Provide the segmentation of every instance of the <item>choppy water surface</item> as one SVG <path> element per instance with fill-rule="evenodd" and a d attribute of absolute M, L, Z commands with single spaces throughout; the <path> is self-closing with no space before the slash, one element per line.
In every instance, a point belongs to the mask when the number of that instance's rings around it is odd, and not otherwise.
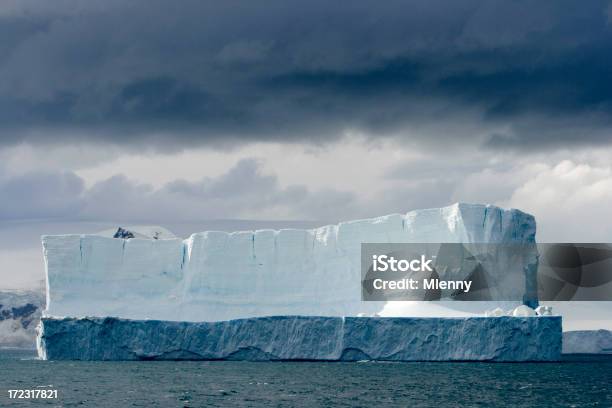
<path fill-rule="evenodd" d="M 448 363 L 362 363 L 266 362 L 257 363 L 241 362 L 55 362 L 34 360 L 34 353 L 2 350 L 0 354 L 0 406 L 33 406 L 154 407 L 247 406 L 434 406 L 508 406 L 612 407 L 612 360 L 530 364 Z M 8 400 L 8 389 L 28 389 L 38 387 L 58 389 L 58 400 Z"/>

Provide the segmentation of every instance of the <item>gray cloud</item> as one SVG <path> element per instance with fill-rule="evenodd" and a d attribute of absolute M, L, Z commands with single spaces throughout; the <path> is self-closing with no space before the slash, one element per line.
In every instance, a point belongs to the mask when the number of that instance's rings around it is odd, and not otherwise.
<path fill-rule="evenodd" d="M 71 217 L 80 211 L 82 206 L 81 196 L 84 190 L 84 182 L 77 176 L 69 172 L 63 173 L 57 172 L 55 173 L 31 173 L 10 178 L 0 181 L 0 220 L 66 217 Z"/>
<path fill-rule="evenodd" d="M 608 2 L 600 1 L 577 3 L 569 1 L 515 2 L 466 0 L 458 2 L 427 1 L 375 3 L 362 1 L 347 3 L 272 1 L 257 5 L 247 1 L 213 2 L 182 2 L 180 8 L 163 1 L 108 2 L 98 5 L 67 1 L 49 6 L 42 1 L 16 3 L 0 13 L 0 141 L 6 145 L 25 141 L 36 143 L 79 141 L 111 143 L 135 148 L 180 149 L 199 144 L 270 140 L 319 142 L 338 137 L 345 129 L 355 129 L 374 135 L 391 135 L 424 142 L 455 141 L 495 149 L 603 144 L 610 141 L 612 89 L 611 29 Z"/>
<path fill-rule="evenodd" d="M 243 159 L 225 173 L 216 178 L 205 178 L 197 182 L 177 180 L 156 189 L 149 185 L 135 182 L 122 175 L 115 175 L 86 189 L 84 181 L 73 173 L 33 173 L 5 178 L 0 183 L 0 221 L 38 219 L 52 219 L 68 221 L 99 220 L 135 223 L 139 222 L 152 223 L 244 218 L 249 219 L 286 219 L 323 220 L 355 216 L 362 210 L 357 203 L 354 193 L 331 190 L 313 191 L 302 185 L 281 186 L 276 175 L 262 173 L 258 161 L 251 159 Z"/>
<path fill-rule="evenodd" d="M 427 166 L 427 160 L 416 160 L 413 165 L 400 164 L 379 180 L 381 189 L 368 192 L 349 190 L 314 189 L 300 184 L 282 185 L 275 174 L 263 171 L 263 165 L 254 159 L 242 159 L 220 176 L 203 178 L 197 181 L 176 180 L 158 187 L 136 182 L 122 175 L 117 175 L 87 187 L 82 179 L 70 172 L 31 173 L 20 175 L 0 174 L 0 230 L 10 231 L 24 221 L 29 225 L 52 223 L 90 223 L 180 225 L 179 232 L 186 233 L 208 228 L 221 228 L 209 220 L 277 220 L 275 226 L 290 225 L 286 220 L 314 221 L 301 226 L 369 217 L 421 208 L 445 206 L 454 202 L 490 202 L 501 206 L 518 208 L 533 214 L 538 222 L 538 238 L 544 242 L 581 242 L 605 241 L 612 227 L 606 215 L 612 202 L 612 170 L 608 163 L 594 164 L 568 160 L 553 160 L 549 163 L 527 161 L 510 163 L 498 160 L 478 167 L 456 165 L 451 162 L 437 166 Z M 265 227 L 273 224 L 243 223 L 226 223 L 222 229 Z M 80 232 L 74 224 L 70 232 Z"/>

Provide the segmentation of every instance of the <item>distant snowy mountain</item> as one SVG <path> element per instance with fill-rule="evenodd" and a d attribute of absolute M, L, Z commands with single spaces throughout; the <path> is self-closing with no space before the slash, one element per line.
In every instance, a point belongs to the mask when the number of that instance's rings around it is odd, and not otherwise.
<path fill-rule="evenodd" d="M 119 227 L 99 232 L 94 235 L 116 238 L 121 238 L 126 239 L 130 238 L 153 239 L 173 239 L 177 238 L 171 231 L 159 226 L 129 226 L 123 227 L 119 226 Z"/>
<path fill-rule="evenodd" d="M 44 309 L 44 294 L 41 292 L 25 291 L 0 291 L 0 347 L 35 348 L 36 327 L 40 319 L 42 310 Z"/>

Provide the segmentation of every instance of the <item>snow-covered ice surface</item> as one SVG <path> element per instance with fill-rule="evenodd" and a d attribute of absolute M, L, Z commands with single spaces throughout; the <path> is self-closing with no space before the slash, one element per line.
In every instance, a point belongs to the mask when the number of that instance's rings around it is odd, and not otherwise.
<path fill-rule="evenodd" d="M 173 321 L 218 321 L 248 317 L 297 315 L 312 316 L 348 316 L 381 314 L 387 316 L 409 316 L 414 313 L 413 302 L 361 302 L 360 297 L 360 244 L 364 242 L 379 243 L 436 243 L 440 242 L 513 243 L 535 242 L 536 224 L 532 216 L 517 210 L 506 210 L 490 205 L 456 204 L 445 208 L 421 210 L 370 219 L 346 222 L 308 230 L 288 229 L 226 233 L 210 231 L 194 234 L 187 239 L 120 239 L 91 235 L 43 236 L 47 283 L 47 316 L 58 317 L 110 316 L 129 319 L 155 319 Z M 483 313 L 497 304 L 480 305 L 476 302 L 441 302 L 433 308 L 448 309 L 448 303 L 461 314 Z M 514 265 L 512 270 L 522 272 L 523 265 Z M 515 305 L 502 305 L 507 310 Z"/>
<path fill-rule="evenodd" d="M 64 319 L 43 319 L 44 330 L 40 340 L 41 357 L 51 360 L 276 360 L 331 360 L 354 361 L 365 360 L 406 361 L 555 361 L 561 358 L 561 317 L 541 317 L 401 318 L 286 316 L 276 316 L 207 323 L 126 320 L 111 318 Z"/>

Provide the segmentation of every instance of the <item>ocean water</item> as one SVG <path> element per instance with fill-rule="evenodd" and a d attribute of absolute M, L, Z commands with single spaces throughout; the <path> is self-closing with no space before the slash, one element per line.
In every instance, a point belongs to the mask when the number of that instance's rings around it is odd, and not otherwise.
<path fill-rule="evenodd" d="M 0 350 L 0 407 L 54 406 L 59 407 L 183 407 L 236 406 L 309 407 L 346 406 L 379 407 L 391 406 L 432 407 L 460 406 L 475 407 L 612 407 L 612 359 L 593 358 L 559 363 L 424 363 L 258 362 L 67 362 L 37 361 L 32 351 Z M 50 400 L 8 399 L 8 389 L 37 389 L 58 389 L 58 398 Z"/>

